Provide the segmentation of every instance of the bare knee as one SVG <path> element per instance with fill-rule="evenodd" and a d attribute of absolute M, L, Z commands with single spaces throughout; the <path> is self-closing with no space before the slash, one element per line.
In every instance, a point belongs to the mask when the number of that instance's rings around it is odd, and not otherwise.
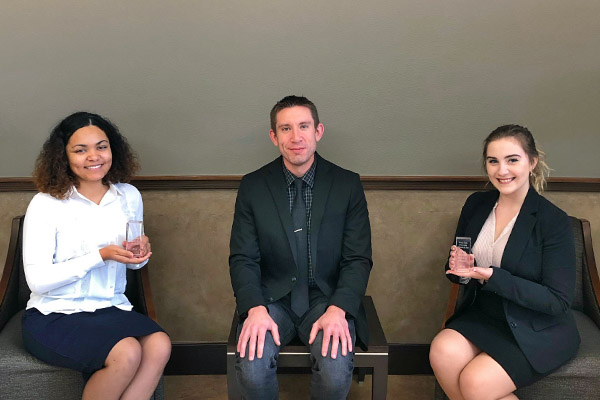
<path fill-rule="evenodd" d="M 473 368 L 465 368 L 461 373 L 459 379 L 459 384 L 460 390 L 465 400 L 481 400 L 490 398 L 486 389 L 489 384 L 489 377 Z"/>
<path fill-rule="evenodd" d="M 156 332 L 141 339 L 143 355 L 144 359 L 150 361 L 154 364 L 164 367 L 170 358 L 171 350 L 171 342 L 169 336 L 163 332 Z"/>
<path fill-rule="evenodd" d="M 141 346 L 138 340 L 132 337 L 127 337 L 118 342 L 111 350 L 105 362 L 106 367 L 117 370 L 125 374 L 129 373 L 132 377 L 137 370 L 141 362 L 142 350 Z"/>
<path fill-rule="evenodd" d="M 457 344 L 452 335 L 447 333 L 447 331 L 442 331 L 433 340 L 430 347 L 429 358 L 431 366 L 435 370 L 438 368 L 447 368 L 457 356 L 460 356 Z"/>
<path fill-rule="evenodd" d="M 498 362 L 497 362 L 486 353 L 482 353 L 466 366 L 460 374 L 459 379 L 459 384 L 460 390 L 464 398 L 468 400 L 473 399 L 502 399 L 515 398 L 512 392 L 517 389 L 511 378 Z"/>

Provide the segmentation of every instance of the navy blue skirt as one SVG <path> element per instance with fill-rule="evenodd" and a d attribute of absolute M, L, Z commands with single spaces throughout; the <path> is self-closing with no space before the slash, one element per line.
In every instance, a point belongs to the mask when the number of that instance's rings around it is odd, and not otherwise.
<path fill-rule="evenodd" d="M 90 312 L 79 312 L 71 314 L 53 313 L 45 315 L 34 308 L 29 309 L 24 312 L 22 322 L 22 334 L 24 345 L 29 352 L 41 360 L 49 364 L 72 369 L 80 371 L 87 375 L 91 374 L 103 368 L 106 358 L 114 346 L 121 340 L 128 337 L 138 337 L 165 331 L 150 318 L 134 311 L 125 311 L 115 307 L 109 307 Z"/>
<path fill-rule="evenodd" d="M 493 293 L 478 291 L 474 304 L 447 324 L 446 328 L 456 330 L 476 346 L 500 364 L 510 377 L 517 388 L 528 386 L 551 372 L 540 374 L 533 368 L 518 345 L 506 320 L 501 297 Z"/>

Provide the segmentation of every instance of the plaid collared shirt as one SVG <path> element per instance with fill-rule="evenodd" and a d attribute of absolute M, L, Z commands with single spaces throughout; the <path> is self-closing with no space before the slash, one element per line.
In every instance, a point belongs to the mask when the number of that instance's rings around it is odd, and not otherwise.
<path fill-rule="evenodd" d="M 314 279 L 312 266 L 311 247 L 310 235 L 311 233 L 311 216 L 312 198 L 313 196 L 312 191 L 314 183 L 315 173 L 317 160 L 315 156 L 314 162 L 304 176 L 300 178 L 303 182 L 303 197 L 306 207 L 307 229 L 308 241 L 307 239 L 308 257 L 308 283 L 310 287 L 317 287 Z M 283 170 L 287 185 L 287 195 L 288 195 L 290 214 L 292 211 L 293 205 L 296 194 L 296 189 L 293 183 L 297 177 L 294 175 L 286 168 L 284 163 L 282 161 Z"/>

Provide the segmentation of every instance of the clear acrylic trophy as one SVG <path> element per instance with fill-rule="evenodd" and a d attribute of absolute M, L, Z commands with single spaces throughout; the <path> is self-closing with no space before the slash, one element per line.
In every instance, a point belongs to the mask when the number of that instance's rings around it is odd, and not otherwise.
<path fill-rule="evenodd" d="M 131 251 L 134 257 L 141 257 L 141 238 L 144 234 L 143 221 L 129 220 L 126 225 L 126 250 Z"/>
<path fill-rule="evenodd" d="M 456 237 L 455 244 L 457 248 L 455 258 L 455 262 L 453 270 L 460 272 L 468 272 L 474 267 L 473 263 L 470 258 L 471 250 L 471 237 Z M 471 277 L 460 277 L 460 283 L 465 284 L 470 281 Z"/>

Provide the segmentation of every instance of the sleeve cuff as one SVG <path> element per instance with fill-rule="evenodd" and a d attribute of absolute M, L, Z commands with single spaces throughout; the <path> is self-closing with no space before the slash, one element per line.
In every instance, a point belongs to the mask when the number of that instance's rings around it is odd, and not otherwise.
<path fill-rule="evenodd" d="M 100 255 L 100 251 L 97 250 L 83 256 L 81 261 L 81 265 L 87 266 L 83 268 L 75 275 L 80 279 L 84 277 L 90 270 L 101 267 L 105 265 L 104 261 Z"/>

